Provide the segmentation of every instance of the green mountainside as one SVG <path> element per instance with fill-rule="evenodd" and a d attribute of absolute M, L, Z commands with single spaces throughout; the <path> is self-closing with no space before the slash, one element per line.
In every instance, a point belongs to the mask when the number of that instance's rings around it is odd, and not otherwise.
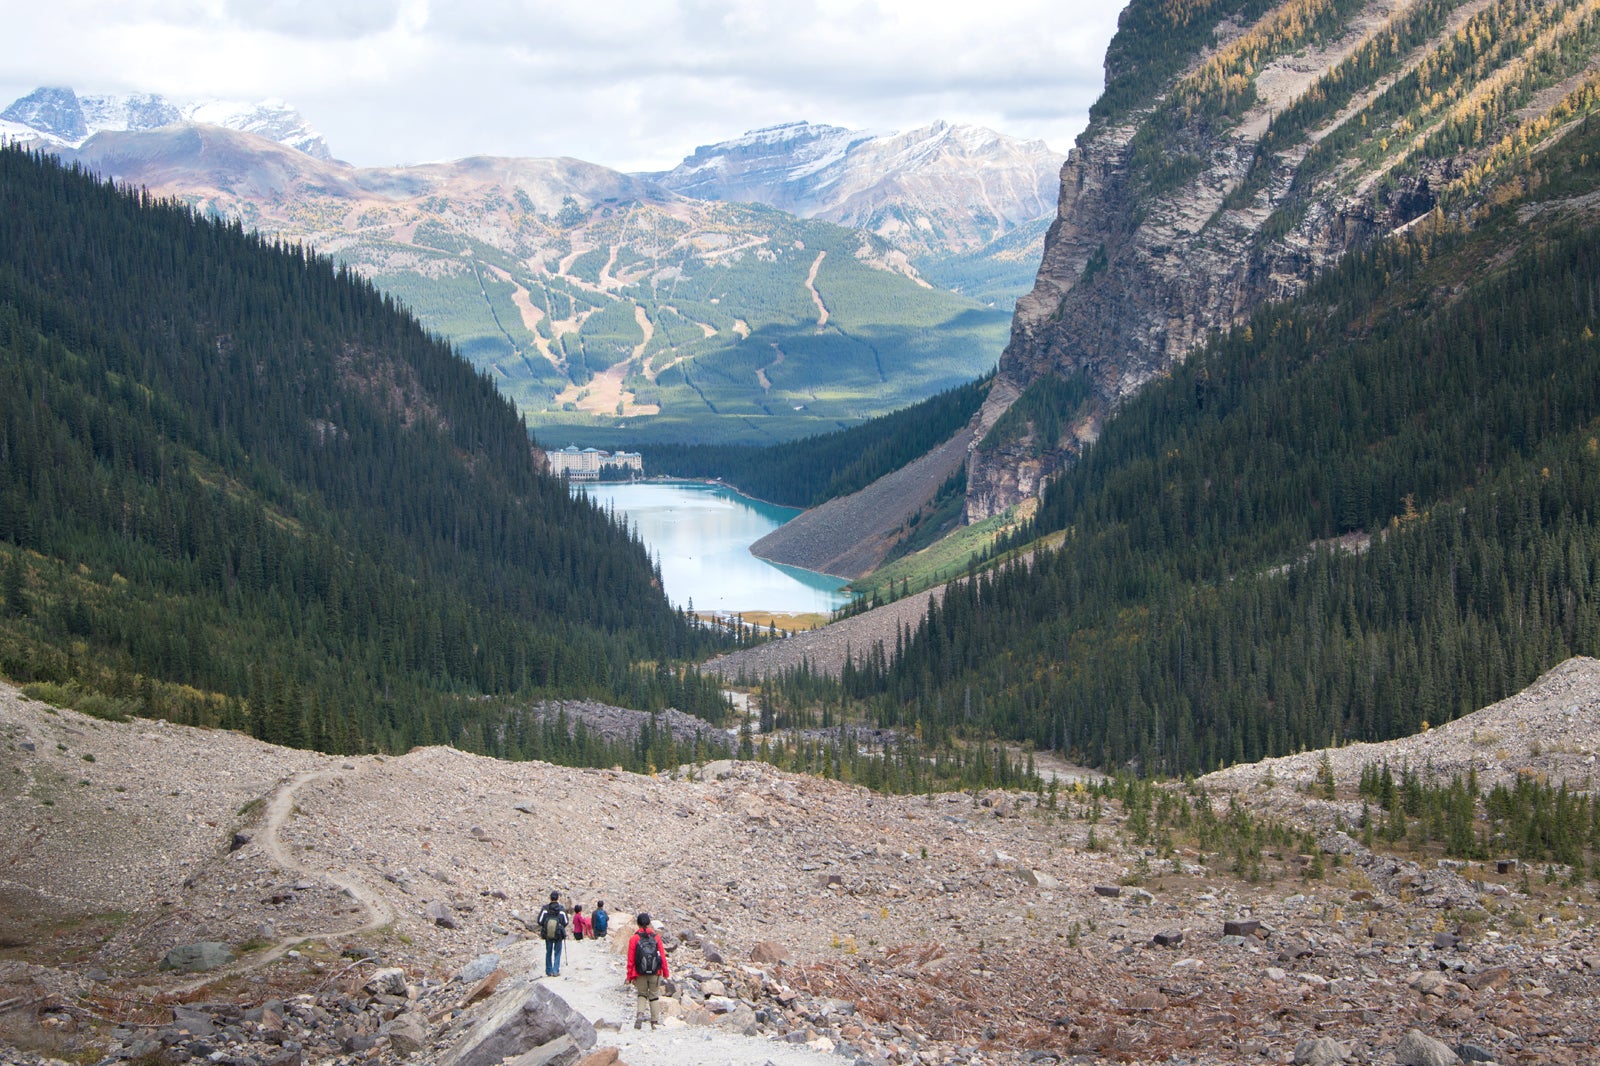
<path fill-rule="evenodd" d="M 1125 402 L 1080 459 L 1049 485 L 1032 524 L 997 549 L 1037 548 L 954 588 L 895 651 L 848 670 L 843 683 L 880 724 L 916 729 L 927 739 L 994 736 L 1059 749 L 1092 763 L 1182 774 L 1333 743 L 1406 735 L 1501 699 L 1571 654 L 1600 655 L 1600 214 L 1600 121 L 1582 120 L 1538 154 L 1526 153 L 1485 187 L 1487 208 L 1464 225 L 1435 212 L 1405 233 L 1348 257 L 1293 301 L 1268 305 Z M 1085 386 L 1066 379 L 1053 392 L 1079 404 Z M 1050 533 L 1066 538 L 1058 551 L 1041 547 Z"/>
<path fill-rule="evenodd" d="M 643 456 L 647 469 L 682 477 L 726 480 L 747 495 L 781 505 L 805 508 L 860 490 L 877 479 L 900 468 L 951 437 L 970 419 L 986 397 L 989 381 L 987 377 L 853 427 L 792 442 L 763 446 L 735 445 L 665 445 L 644 447 Z"/>
<path fill-rule="evenodd" d="M 497 728 L 496 696 L 593 695 L 643 708 L 674 707 L 715 718 L 724 708 L 718 691 L 672 663 L 710 650 L 713 639 L 668 606 L 642 544 L 556 480 L 541 474 L 523 421 L 491 382 L 350 270 L 178 207 L 128 193 L 14 148 L 0 151 L 0 671 L 14 679 L 71 687 L 88 706 L 247 729 L 265 739 L 332 750 L 397 750 L 432 741 L 512 755 L 529 753 L 535 741 Z"/>
<path fill-rule="evenodd" d="M 469 159 L 417 167 L 356 169 L 318 160 L 259 138 L 213 126 L 177 126 L 153 131 L 100 133 L 66 156 L 107 178 L 145 187 L 274 238 L 303 241 L 370 279 L 486 372 L 550 443 L 631 447 L 650 442 L 771 443 L 852 425 L 977 378 L 992 368 L 1005 342 L 1009 308 L 928 284 L 902 252 L 875 234 L 754 204 L 692 200 L 633 177 L 573 159 Z M 950 280 L 990 291 L 1009 282 L 1020 290 L 1015 250 L 1007 246 L 997 274 L 980 262 L 950 264 Z"/>

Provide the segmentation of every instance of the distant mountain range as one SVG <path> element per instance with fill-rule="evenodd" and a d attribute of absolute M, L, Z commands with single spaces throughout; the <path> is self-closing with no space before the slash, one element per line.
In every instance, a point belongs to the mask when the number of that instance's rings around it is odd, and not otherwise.
<path fill-rule="evenodd" d="M 677 192 L 702 199 L 760 202 L 805 218 L 818 218 L 873 232 L 911 255 L 936 257 L 972 251 L 1054 216 L 1063 156 L 1041 141 L 1017 140 L 987 129 L 938 123 L 902 133 L 878 134 L 800 122 L 756 130 L 732 140 L 699 148 L 671 171 L 644 175 Z"/>
<path fill-rule="evenodd" d="M 282 101 L 272 100 L 249 103 L 224 101 L 174 102 L 158 94 L 142 93 L 79 96 L 71 87 L 42 87 L 12 103 L 0 116 L 0 136 L 58 147 L 78 148 L 95 133 L 151 130 L 184 122 L 202 123 L 250 133 L 287 145 L 321 161 L 333 158 L 322 136 L 297 111 Z"/>
<path fill-rule="evenodd" d="M 971 380 L 990 368 L 1004 345 L 1011 307 L 1032 274 L 1053 206 L 1044 194 L 1060 161 L 1041 144 L 946 124 L 886 137 L 800 123 L 701 148 L 670 173 L 629 175 L 575 159 L 474 158 L 412 167 L 356 168 L 333 160 L 321 137 L 288 105 L 177 104 L 152 96 L 79 96 L 69 89 L 41 89 L 14 103 L 0 118 L 0 134 L 48 148 L 102 176 L 139 185 L 271 235 L 307 242 L 369 276 L 490 374 L 549 442 L 771 441 L 850 425 Z"/>

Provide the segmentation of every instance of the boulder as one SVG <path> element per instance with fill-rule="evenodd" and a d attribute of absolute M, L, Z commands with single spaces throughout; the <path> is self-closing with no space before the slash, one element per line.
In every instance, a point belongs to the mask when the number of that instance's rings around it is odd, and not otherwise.
<path fill-rule="evenodd" d="M 1260 928 L 1260 921 L 1253 919 L 1242 919 L 1240 920 L 1226 920 L 1223 925 L 1223 935 L 1246 937 L 1255 935 Z"/>
<path fill-rule="evenodd" d="M 387 1037 L 394 1052 L 402 1057 L 411 1055 L 423 1049 L 427 1043 L 427 1030 L 421 1018 L 416 1013 L 403 1013 L 380 1026 L 378 1035 Z"/>
<path fill-rule="evenodd" d="M 162 970 L 175 970 L 181 972 L 201 972 L 218 968 L 232 961 L 234 957 L 232 950 L 227 944 L 216 942 L 202 942 L 172 948 L 158 966 Z"/>
<path fill-rule="evenodd" d="M 216 1032 L 215 1025 L 210 1015 L 202 1011 L 182 1006 L 173 1007 L 173 1026 L 193 1037 L 206 1038 L 214 1036 Z"/>
<path fill-rule="evenodd" d="M 497 969 L 484 978 L 471 990 L 462 1002 L 463 1007 L 483 1001 L 495 992 L 505 975 L 505 971 Z"/>
<path fill-rule="evenodd" d="M 732 1010 L 718 1016 L 715 1023 L 721 1028 L 748 1036 L 754 1036 L 760 1030 L 753 1009 L 748 1005 L 741 1003 Z"/>
<path fill-rule="evenodd" d="M 1345 1046 L 1328 1037 L 1301 1039 L 1294 1049 L 1293 1063 L 1297 1066 L 1338 1066 L 1348 1060 L 1349 1053 Z"/>
<path fill-rule="evenodd" d="M 479 956 L 464 966 L 458 974 L 458 979 L 464 984 L 471 984 L 481 981 L 499 968 L 500 955 L 492 953 L 488 953 Z"/>
<path fill-rule="evenodd" d="M 435 901 L 427 905 L 424 916 L 430 921 L 443 928 L 450 929 L 458 929 L 459 925 L 449 907 L 441 901 Z"/>
<path fill-rule="evenodd" d="M 1396 1062 L 1403 1066 L 1459 1066 L 1461 1059 L 1449 1046 L 1414 1029 L 1402 1038 L 1395 1051 Z"/>
<path fill-rule="evenodd" d="M 531 1049 L 511 1061 L 509 1066 L 574 1066 L 584 1054 L 570 1035 L 564 1035 L 539 1047 Z"/>
<path fill-rule="evenodd" d="M 1121 890 L 1120 886 L 1112 885 L 1097 885 L 1092 889 L 1096 895 L 1109 898 L 1115 898 L 1121 896 Z"/>
<path fill-rule="evenodd" d="M 365 991 L 373 995 L 405 996 L 407 992 L 407 985 L 405 971 L 397 966 L 376 970 L 363 986 Z"/>
<path fill-rule="evenodd" d="M 459 1044 L 439 1061 L 439 1066 L 498 1066 L 504 1059 L 518 1056 L 548 1044 L 563 1036 L 570 1036 L 578 1049 L 590 1049 L 597 1043 L 594 1026 L 543 983 L 531 985 L 519 982 L 489 1000 L 482 1018 L 468 1031 Z"/>
<path fill-rule="evenodd" d="M 782 945 L 770 940 L 764 940 L 753 946 L 751 953 L 751 961 L 759 965 L 773 964 L 786 961 L 790 956 L 789 950 Z"/>
<path fill-rule="evenodd" d="M 1047 890 L 1054 890 L 1060 888 L 1060 881 L 1052 875 L 1026 867 L 1019 867 L 1013 870 L 1013 876 L 1024 884 Z"/>

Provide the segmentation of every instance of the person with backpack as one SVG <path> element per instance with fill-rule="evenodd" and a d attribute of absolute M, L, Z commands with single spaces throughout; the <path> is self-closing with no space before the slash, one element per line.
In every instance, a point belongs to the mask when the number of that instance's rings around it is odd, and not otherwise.
<path fill-rule="evenodd" d="M 599 900 L 592 913 L 591 921 L 592 933 L 596 939 L 603 938 L 608 934 L 609 916 L 606 910 L 604 900 Z"/>
<path fill-rule="evenodd" d="M 551 977 L 559 976 L 562 948 L 568 930 L 568 916 L 559 901 L 559 891 L 551 891 L 549 900 L 538 913 L 536 923 L 540 935 L 546 942 L 545 974 Z"/>
<path fill-rule="evenodd" d="M 651 915 L 642 911 L 636 916 L 637 929 L 630 939 L 627 949 L 626 978 L 634 986 L 638 999 L 634 1029 L 641 1029 L 647 1010 L 652 1031 L 657 1027 L 659 1020 L 659 1004 L 662 981 L 669 976 L 667 957 L 659 935 L 651 926 Z"/>
<path fill-rule="evenodd" d="M 592 936 L 592 920 L 584 914 L 582 904 L 575 904 L 573 908 L 572 922 L 573 936 L 576 941 L 581 941 L 587 936 Z"/>

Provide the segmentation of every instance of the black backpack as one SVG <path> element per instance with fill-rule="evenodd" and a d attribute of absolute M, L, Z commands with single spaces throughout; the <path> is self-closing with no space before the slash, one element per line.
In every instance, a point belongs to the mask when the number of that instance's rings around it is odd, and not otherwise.
<path fill-rule="evenodd" d="M 557 904 L 547 904 L 541 914 L 540 928 L 542 937 L 548 940 L 559 940 L 564 939 L 566 922 L 564 910 Z"/>
<path fill-rule="evenodd" d="M 647 931 L 641 931 L 637 937 L 634 956 L 634 969 L 638 974 L 647 976 L 659 973 L 661 968 L 661 959 L 659 941 L 656 935 Z"/>

